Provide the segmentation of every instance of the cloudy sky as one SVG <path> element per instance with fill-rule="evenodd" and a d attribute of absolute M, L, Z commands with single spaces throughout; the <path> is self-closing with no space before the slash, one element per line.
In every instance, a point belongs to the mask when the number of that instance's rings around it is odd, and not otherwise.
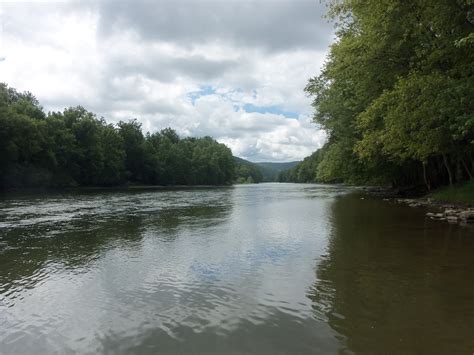
<path fill-rule="evenodd" d="M 326 7 L 317 0 L 233 0 L 103 1 L 23 1 L 0 2 L 0 80 L 21 91 L 28 90 L 36 96 L 47 111 L 80 105 L 112 122 L 137 118 L 142 122 L 144 130 L 152 132 L 167 127 L 175 128 L 181 136 L 212 136 L 230 147 L 235 155 L 254 161 L 282 161 L 301 160 L 324 143 L 324 134 L 311 121 L 312 109 L 303 89 L 309 77 L 316 75 L 324 61 L 330 43 L 333 39 L 333 27 L 323 17 Z"/>

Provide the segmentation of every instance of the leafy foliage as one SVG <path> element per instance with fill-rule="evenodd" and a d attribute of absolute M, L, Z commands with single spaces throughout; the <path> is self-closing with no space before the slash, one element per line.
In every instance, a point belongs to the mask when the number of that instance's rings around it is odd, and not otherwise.
<path fill-rule="evenodd" d="M 4 84 L 0 84 L 0 188 L 48 186 L 52 187 L 71 186 L 113 186 L 127 183 L 169 185 L 192 185 L 201 184 L 212 185 L 231 184 L 234 179 L 234 161 L 230 149 L 209 137 L 181 139 L 172 129 L 168 128 L 156 133 L 144 135 L 139 121 L 120 122 L 116 125 L 107 124 L 103 118 L 99 118 L 81 107 L 72 107 L 60 112 L 45 113 L 37 100 L 29 93 L 20 93 Z"/>
<path fill-rule="evenodd" d="M 474 53 L 472 46 L 474 19 L 474 3 L 470 0 L 416 0 L 408 2 L 397 0 L 338 0 L 330 2 L 329 16 L 337 22 L 337 40 L 331 47 L 327 61 L 320 75 L 309 80 L 306 90 L 313 98 L 314 119 L 329 135 L 328 143 L 320 153 L 319 162 L 311 174 L 305 174 L 304 180 L 391 183 L 395 185 L 425 185 L 427 189 L 448 183 L 472 179 L 474 167 Z M 292 176 L 292 181 L 299 181 L 298 176 Z"/>
<path fill-rule="evenodd" d="M 259 183 L 263 181 L 263 175 L 262 168 L 256 164 L 246 160 L 236 157 L 234 157 L 236 165 L 236 178 L 235 182 L 240 184 L 247 183 Z"/>
<path fill-rule="evenodd" d="M 273 182 L 278 181 L 278 176 L 282 171 L 290 169 L 294 167 L 301 162 L 298 161 L 293 161 L 289 162 L 261 162 L 255 163 L 262 169 L 263 175 L 263 182 Z"/>
<path fill-rule="evenodd" d="M 278 182 L 296 182 L 300 183 L 315 182 L 317 179 L 317 169 L 320 162 L 322 154 L 322 150 L 318 150 L 292 168 L 283 171 L 278 174 Z"/>

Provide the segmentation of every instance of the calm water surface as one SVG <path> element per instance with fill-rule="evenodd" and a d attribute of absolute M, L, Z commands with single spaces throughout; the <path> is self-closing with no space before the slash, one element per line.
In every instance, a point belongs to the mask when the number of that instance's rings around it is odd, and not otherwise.
<path fill-rule="evenodd" d="M 413 209 L 361 195 L 349 189 L 320 185 L 259 184 L 217 189 L 98 191 L 27 195 L 8 195 L 0 198 L 0 354 L 98 353 L 205 354 L 474 354 L 474 229 L 425 220 L 423 209 Z"/>

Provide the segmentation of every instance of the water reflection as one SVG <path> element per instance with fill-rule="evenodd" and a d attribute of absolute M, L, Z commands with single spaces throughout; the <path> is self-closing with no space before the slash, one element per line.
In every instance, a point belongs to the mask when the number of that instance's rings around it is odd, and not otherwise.
<path fill-rule="evenodd" d="M 304 292 L 314 280 L 313 259 L 326 245 L 327 225 L 327 207 L 336 192 L 324 192 L 305 186 L 260 185 L 214 190 L 126 193 L 103 193 L 68 196 L 54 196 L 44 199 L 27 198 L 3 201 L 0 206 L 3 216 L 0 238 L 6 246 L 1 255 L 0 351 L 7 353 L 48 353 L 72 351 L 114 353 L 146 352 L 247 353 L 271 354 L 329 352 L 338 346 L 333 331 L 323 322 L 313 319 L 311 312 L 311 303 Z"/>
<path fill-rule="evenodd" d="M 126 192 L 106 192 L 95 193 L 87 192 L 38 197 L 23 195 L 1 201 L 0 208 L 2 217 L 0 231 L 0 293 L 5 293 L 7 305 L 12 305 L 15 297 L 7 291 L 12 289 L 23 292 L 27 289 L 31 288 L 56 271 L 60 272 L 66 269 L 71 269 L 73 273 L 87 272 L 92 263 L 96 263 L 109 249 L 120 248 L 130 253 L 140 250 L 144 236 L 153 231 L 167 241 L 174 238 L 178 229 L 208 228 L 219 223 L 224 223 L 232 208 L 231 200 L 232 192 L 229 188 L 216 191 L 203 191 L 200 195 L 200 199 L 196 201 L 192 190 L 151 192 L 144 191 Z"/>
<path fill-rule="evenodd" d="M 435 336 L 442 340 L 441 350 L 452 349 L 462 352 L 471 346 L 468 334 L 473 324 L 472 291 L 468 284 L 474 272 L 470 259 L 474 245 L 468 231 L 457 227 L 425 221 L 422 212 L 352 195 L 345 188 L 313 185 L 263 184 L 211 190 L 113 191 L 9 198 L 0 201 L 0 353 L 103 353 L 302 354 L 350 352 L 363 353 L 383 353 L 392 348 L 397 353 L 434 352 L 427 339 Z"/>
<path fill-rule="evenodd" d="M 474 291 L 473 283 L 474 267 L 473 257 L 474 241 L 472 229 L 424 220 L 423 212 L 370 199 L 361 200 L 358 195 L 347 195 L 335 200 L 331 209 L 331 222 L 332 226 L 327 253 L 316 266 L 317 281 L 309 293 L 317 317 L 325 317 L 332 328 L 340 334 L 343 351 L 365 354 L 395 353 L 399 354 L 434 353 L 453 354 L 472 353 L 474 346 Z"/>

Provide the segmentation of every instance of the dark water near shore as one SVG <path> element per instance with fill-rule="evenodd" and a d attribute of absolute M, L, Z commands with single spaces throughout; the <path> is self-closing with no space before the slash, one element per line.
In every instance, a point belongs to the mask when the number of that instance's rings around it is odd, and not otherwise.
<path fill-rule="evenodd" d="M 203 354 L 474 354 L 474 229 L 424 219 L 424 211 L 360 195 L 344 188 L 318 185 L 262 184 L 213 189 L 110 191 L 98 191 L 4 196 L 0 198 L 0 354 L 98 353 Z"/>

